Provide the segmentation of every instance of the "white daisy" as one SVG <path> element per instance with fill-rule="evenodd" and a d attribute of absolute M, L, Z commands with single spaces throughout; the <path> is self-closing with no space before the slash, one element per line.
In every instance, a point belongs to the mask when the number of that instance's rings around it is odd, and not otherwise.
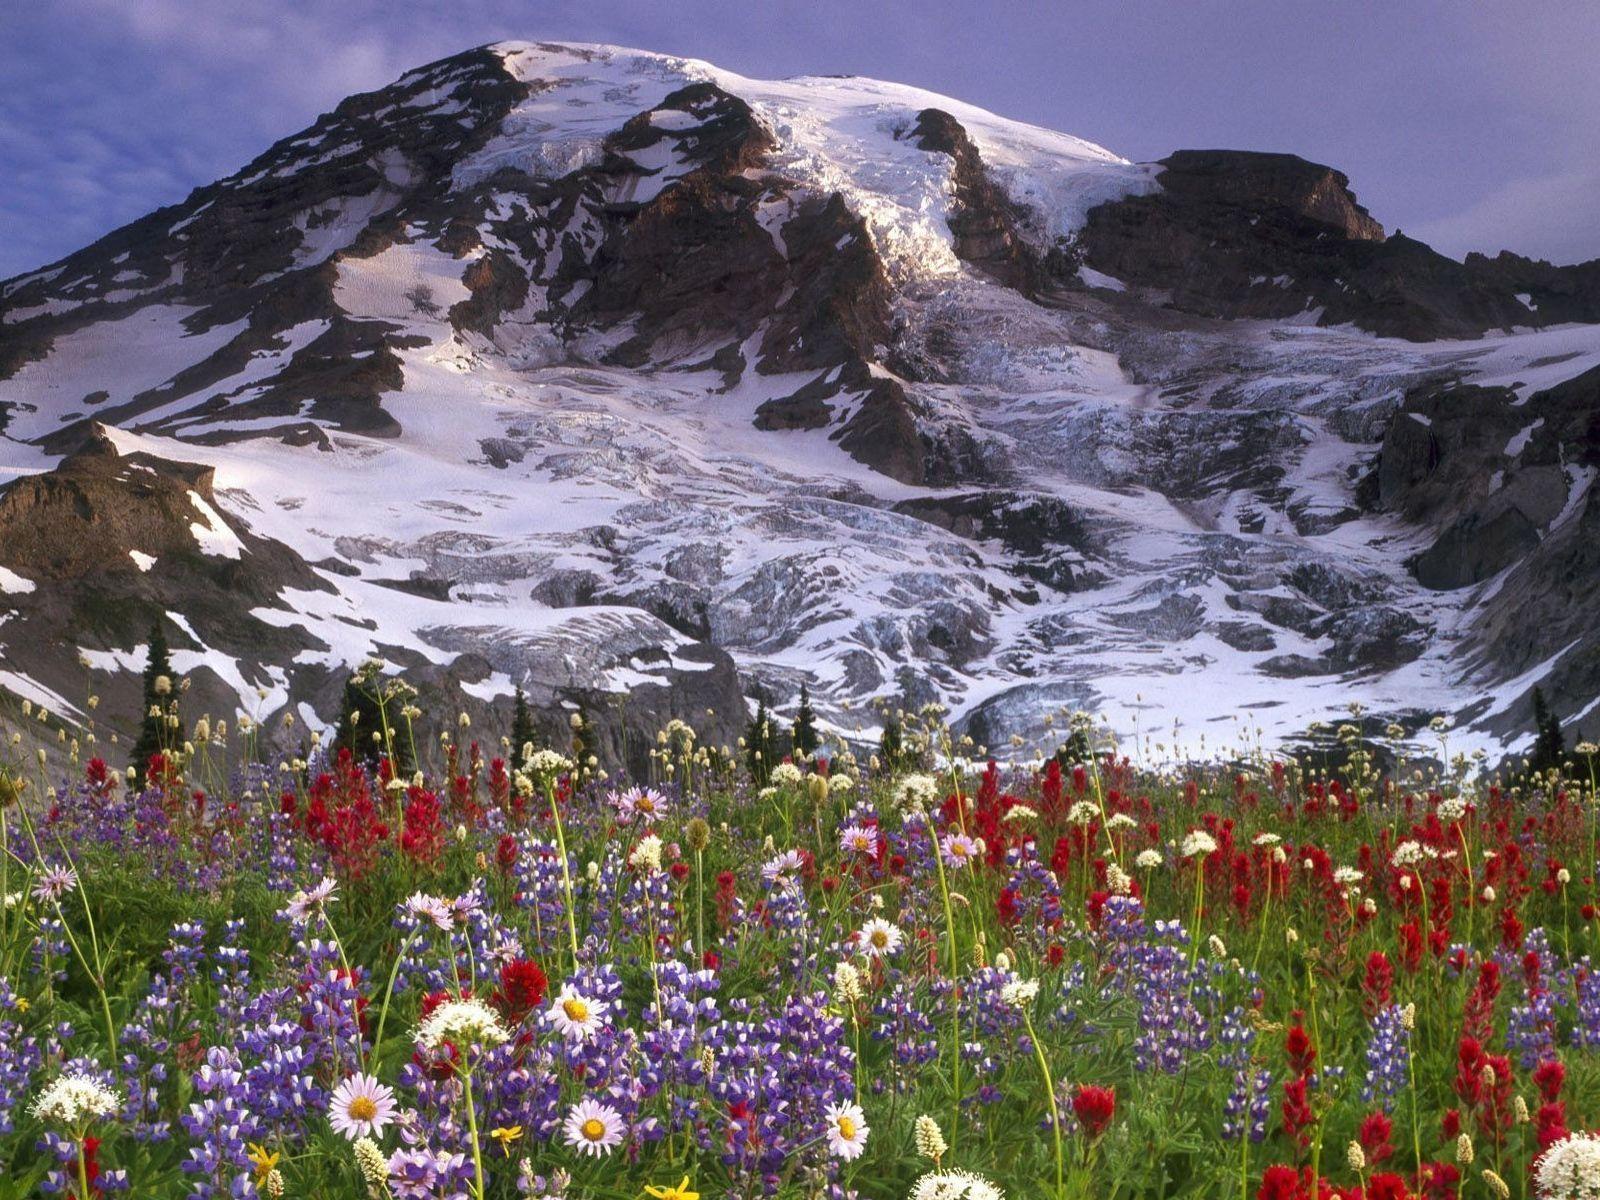
<path fill-rule="evenodd" d="M 329 1118 L 334 1131 L 353 1141 L 365 1137 L 378 1137 L 396 1116 L 397 1108 L 392 1089 L 366 1073 L 357 1073 L 344 1080 L 330 1098 Z"/>
<path fill-rule="evenodd" d="M 419 892 L 409 897 L 404 904 L 405 912 L 418 919 L 432 922 L 439 930 L 448 931 L 452 929 L 454 922 L 452 906 L 444 899 Z"/>
<path fill-rule="evenodd" d="M 309 919 L 313 913 L 320 912 L 334 896 L 337 890 L 337 883 L 334 879 L 326 877 L 311 890 L 296 891 L 291 897 L 284 911 L 290 919 L 298 923 L 303 923 Z"/>
<path fill-rule="evenodd" d="M 669 804 L 667 797 L 653 789 L 634 787 L 612 797 L 621 822 L 628 823 L 635 819 L 646 825 L 652 824 L 666 814 Z"/>
<path fill-rule="evenodd" d="M 946 865 L 955 868 L 961 868 L 969 866 L 979 854 L 979 846 L 975 839 L 966 834 L 952 833 L 944 836 L 941 840 L 941 853 Z"/>
<path fill-rule="evenodd" d="M 783 852 L 767 862 L 762 869 L 763 877 L 772 884 L 785 884 L 797 881 L 804 867 L 804 860 L 798 852 L 792 849 Z"/>
<path fill-rule="evenodd" d="M 582 1153 L 598 1157 L 606 1156 L 622 1141 L 625 1125 L 621 1116 L 614 1108 L 591 1099 L 585 1099 L 571 1106 L 563 1123 L 563 1134 L 565 1142 Z"/>
<path fill-rule="evenodd" d="M 602 1029 L 609 1007 L 606 1002 L 581 995 L 570 983 L 562 987 L 545 1016 L 567 1040 L 577 1042 L 586 1041 Z"/>
<path fill-rule="evenodd" d="M 78 877 L 71 867 L 54 867 L 43 870 L 38 877 L 33 888 L 33 895 L 41 902 L 57 902 L 64 896 L 78 886 Z"/>
<path fill-rule="evenodd" d="M 826 1110 L 827 1128 L 826 1136 L 830 1152 L 837 1157 L 847 1160 L 852 1160 L 862 1155 L 870 1129 L 866 1123 L 864 1113 L 860 1106 L 854 1103 L 830 1104 Z"/>
<path fill-rule="evenodd" d="M 864 924 L 859 935 L 860 948 L 865 955 L 872 958 L 883 958 L 896 952 L 903 943 L 904 935 L 902 931 L 897 925 L 882 918 L 873 918 Z"/>

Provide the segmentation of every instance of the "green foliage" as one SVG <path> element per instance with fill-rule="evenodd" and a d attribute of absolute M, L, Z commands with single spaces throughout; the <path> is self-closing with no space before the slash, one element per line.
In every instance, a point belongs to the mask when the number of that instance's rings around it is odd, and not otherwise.
<path fill-rule="evenodd" d="M 510 738 L 511 742 L 510 758 L 514 762 L 521 762 L 524 752 L 524 748 L 531 745 L 537 750 L 537 744 L 532 714 L 523 691 L 519 685 L 515 690 Z"/>
<path fill-rule="evenodd" d="M 1063 767 L 1089 763 L 1093 758 L 1092 745 L 1087 731 L 1082 729 L 1074 729 L 1068 738 L 1057 750 L 1055 757 Z"/>
<path fill-rule="evenodd" d="M 576 711 L 572 725 L 572 758 L 577 767 L 579 777 L 585 780 L 592 778 L 600 766 L 600 753 L 601 749 L 598 732 L 585 707 L 580 705 Z"/>
<path fill-rule="evenodd" d="M 780 760 L 780 731 L 775 719 L 768 712 L 764 699 L 758 697 L 757 711 L 744 732 L 746 768 L 752 780 L 760 787 L 764 787 L 769 781 L 772 769 Z"/>
<path fill-rule="evenodd" d="M 383 680 L 370 672 L 357 671 L 346 680 L 341 707 L 341 715 L 334 743 L 335 750 L 347 748 L 357 761 L 374 765 L 384 757 L 386 741 L 392 748 L 396 775 L 409 776 L 417 769 L 410 742 L 403 729 L 404 696 L 384 692 Z"/>
<path fill-rule="evenodd" d="M 143 674 L 143 703 L 140 733 L 132 752 L 132 762 L 142 782 L 146 779 L 149 759 L 169 745 L 169 716 L 176 708 L 176 696 L 169 649 L 161 624 L 158 620 L 150 629 L 146 664 Z"/>
<path fill-rule="evenodd" d="M 798 756 L 809 758 L 816 750 L 820 743 L 820 739 L 816 729 L 816 717 L 810 701 L 807 685 L 803 682 L 801 686 L 799 704 L 793 724 L 791 734 L 793 748 Z"/>
<path fill-rule="evenodd" d="M 892 773 L 905 770 L 909 765 L 901 724 L 893 718 L 885 718 L 879 744 L 879 758 L 884 770 Z"/>
<path fill-rule="evenodd" d="M 1529 770 L 1535 773 L 1542 773 L 1563 768 L 1565 760 L 1565 746 L 1563 733 L 1559 719 L 1549 707 L 1541 689 L 1537 686 L 1533 689 L 1532 700 L 1535 729 L 1535 743 L 1529 759 Z"/>

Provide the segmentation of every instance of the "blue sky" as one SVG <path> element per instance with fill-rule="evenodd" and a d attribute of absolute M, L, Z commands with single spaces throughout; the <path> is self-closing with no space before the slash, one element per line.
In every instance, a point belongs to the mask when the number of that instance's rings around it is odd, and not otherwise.
<path fill-rule="evenodd" d="M 845 0 L 447 0 L 43 0 L 0 8 L 0 278 L 43 264 L 241 165 L 273 141 L 301 128 L 348 93 L 381 86 L 412 66 L 497 37 L 604 41 L 701 57 L 750 76 L 851 72 L 913 83 L 1016 117 L 1090 138 L 1131 159 L 1150 160 L 1185 146 L 1287 150 L 1342 168 L 1378 219 L 1453 254 L 1504 247 L 1565 262 L 1600 256 L 1600 12 L 1593 0 L 1043 0 Z"/>

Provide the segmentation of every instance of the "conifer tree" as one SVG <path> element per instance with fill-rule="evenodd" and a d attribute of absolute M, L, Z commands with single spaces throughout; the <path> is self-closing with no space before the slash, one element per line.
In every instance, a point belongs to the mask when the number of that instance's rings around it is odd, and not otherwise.
<path fill-rule="evenodd" d="M 893 774 L 901 768 L 904 755 L 904 746 L 903 737 L 899 722 L 892 718 L 886 718 L 880 739 L 879 754 L 880 760 L 886 770 Z"/>
<path fill-rule="evenodd" d="M 820 742 L 816 729 L 815 714 L 810 703 L 807 685 L 803 682 L 801 687 L 799 704 L 792 729 L 792 743 L 797 756 L 808 758 L 815 752 Z"/>
<path fill-rule="evenodd" d="M 532 715 L 525 695 L 519 685 L 515 690 L 513 715 L 511 727 L 511 743 L 510 758 L 514 764 L 521 761 L 525 746 L 535 742 L 535 733 Z"/>
<path fill-rule="evenodd" d="M 1564 737 L 1559 719 L 1549 707 L 1541 689 L 1536 686 L 1533 690 L 1532 699 L 1535 729 L 1535 741 L 1529 764 L 1530 770 L 1537 774 L 1563 767 L 1565 755 Z"/>
<path fill-rule="evenodd" d="M 143 715 L 140 732 L 132 753 L 132 763 L 142 784 L 147 781 L 149 759 L 162 751 L 168 740 L 164 736 L 171 708 L 175 703 L 169 647 L 159 620 L 152 625 L 149 636 L 146 666 L 143 675 Z"/>
<path fill-rule="evenodd" d="M 752 779 L 758 787 L 767 785 L 776 758 L 776 741 L 773 731 L 773 724 L 765 706 L 764 698 L 758 697 L 757 711 L 747 728 L 745 739 L 746 765 Z"/>
<path fill-rule="evenodd" d="M 340 719 L 333 750 L 348 749 L 355 761 L 374 766 L 384 757 L 385 749 L 382 737 L 386 717 L 393 751 L 393 768 L 397 776 L 408 777 L 417 770 L 401 723 L 404 701 L 398 696 L 387 697 L 380 706 L 379 696 L 384 685 L 381 677 L 365 675 L 359 671 L 347 678 L 344 690 Z"/>
<path fill-rule="evenodd" d="M 570 721 L 573 732 L 572 753 L 576 776 L 581 780 L 592 778 L 598 765 L 599 745 L 598 734 L 585 708 L 580 705 Z"/>

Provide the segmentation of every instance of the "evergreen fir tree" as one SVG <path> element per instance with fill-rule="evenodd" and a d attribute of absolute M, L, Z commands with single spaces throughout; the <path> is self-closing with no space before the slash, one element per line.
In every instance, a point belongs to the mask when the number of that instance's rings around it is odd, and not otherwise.
<path fill-rule="evenodd" d="M 1532 699 L 1536 737 L 1529 764 L 1530 771 L 1541 773 L 1564 766 L 1565 753 L 1564 737 L 1558 718 L 1549 707 L 1540 688 L 1536 686 L 1533 690 Z"/>
<path fill-rule="evenodd" d="M 511 743 L 510 758 L 513 763 L 520 763 L 526 746 L 536 742 L 533 718 L 524 693 L 519 685 L 515 690 L 513 715 L 511 727 Z"/>
<path fill-rule="evenodd" d="M 796 755 L 808 758 L 815 752 L 821 741 L 816 731 L 815 714 L 810 703 L 807 685 L 803 682 L 801 688 L 799 705 L 792 729 L 792 741 Z"/>
<path fill-rule="evenodd" d="M 381 677 L 364 681 L 353 673 L 345 683 L 339 726 L 332 749 L 348 749 L 355 760 L 375 767 L 384 755 L 383 731 L 386 717 L 393 748 L 393 768 L 397 776 L 409 776 L 417 770 L 402 723 L 401 710 L 405 703 L 397 697 L 388 699 L 381 707 L 374 689 L 383 687 Z"/>
<path fill-rule="evenodd" d="M 1081 728 L 1072 732 L 1067 740 L 1059 747 L 1055 757 L 1063 767 L 1089 763 L 1093 756 L 1092 749 L 1087 732 Z"/>
<path fill-rule="evenodd" d="M 879 758 L 884 768 L 892 774 L 901 769 L 904 752 L 903 738 L 899 722 L 891 718 L 886 719 L 880 739 Z"/>
<path fill-rule="evenodd" d="M 164 735 L 171 706 L 176 703 L 169 648 L 159 620 L 150 629 L 146 666 L 143 675 L 143 715 L 140 732 L 132 752 L 132 763 L 142 784 L 147 781 L 149 758 L 162 751 L 166 743 Z"/>
<path fill-rule="evenodd" d="M 571 723 L 573 732 L 572 753 L 576 774 L 580 780 L 590 779 L 597 769 L 599 752 L 598 733 L 584 707 L 580 706 L 574 715 Z M 590 763 L 591 758 L 596 760 L 595 764 Z"/>
<path fill-rule="evenodd" d="M 745 739 L 746 765 L 752 779 L 759 788 L 767 785 L 775 761 L 776 741 L 773 734 L 773 726 L 763 698 L 758 697 L 758 707 L 754 717 L 747 728 Z"/>

